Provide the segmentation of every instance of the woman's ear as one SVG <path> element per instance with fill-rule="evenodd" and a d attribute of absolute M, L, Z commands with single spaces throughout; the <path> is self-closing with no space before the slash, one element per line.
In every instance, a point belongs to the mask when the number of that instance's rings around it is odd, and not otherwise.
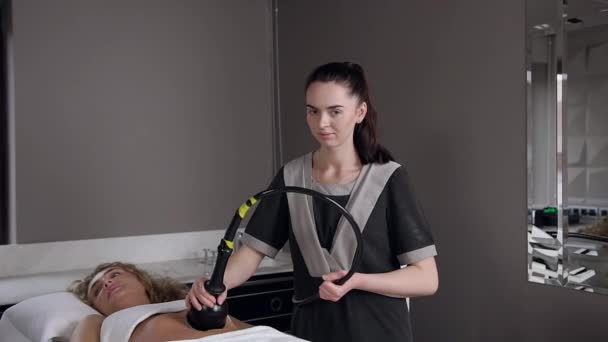
<path fill-rule="evenodd" d="M 357 109 L 357 123 L 361 123 L 364 119 L 366 115 L 367 111 L 367 103 L 365 102 L 361 102 Z"/>

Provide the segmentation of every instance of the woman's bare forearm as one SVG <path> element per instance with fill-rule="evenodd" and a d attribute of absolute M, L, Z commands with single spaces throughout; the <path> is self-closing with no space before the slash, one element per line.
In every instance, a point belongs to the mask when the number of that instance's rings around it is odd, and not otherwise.
<path fill-rule="evenodd" d="M 224 283 L 229 290 L 240 285 L 249 279 L 256 271 L 264 256 L 263 254 L 243 244 L 229 259 L 224 278 Z"/>
<path fill-rule="evenodd" d="M 394 297 L 411 297 L 426 296 L 434 294 L 438 288 L 438 277 L 437 270 L 434 258 L 432 257 L 413 264 L 407 266 L 408 267 L 386 273 L 368 274 L 358 274 L 356 288 L 367 291 Z"/>

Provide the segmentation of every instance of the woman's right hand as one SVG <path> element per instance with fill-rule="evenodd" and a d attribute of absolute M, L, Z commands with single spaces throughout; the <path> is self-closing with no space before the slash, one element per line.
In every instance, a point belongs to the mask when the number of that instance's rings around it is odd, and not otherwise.
<path fill-rule="evenodd" d="M 202 305 L 211 308 L 216 304 L 221 305 L 226 298 L 227 294 L 227 289 L 217 299 L 213 295 L 206 291 L 204 284 L 208 279 L 207 277 L 203 276 L 196 280 L 192 285 L 186 297 L 186 306 L 190 309 L 193 307 L 199 311 L 202 309 Z"/>
<path fill-rule="evenodd" d="M 264 257 L 263 254 L 251 248 L 246 245 L 242 245 L 235 253 L 231 255 L 228 261 L 223 279 L 227 289 L 237 287 L 251 277 L 255 272 L 260 263 Z M 216 303 L 216 298 L 205 290 L 204 285 L 208 278 L 204 276 L 194 282 L 186 298 L 186 304 L 189 309 L 194 308 L 201 311 L 202 305 L 212 308 Z M 217 299 L 217 304 L 222 304 L 226 298 L 228 291 L 224 291 Z"/>

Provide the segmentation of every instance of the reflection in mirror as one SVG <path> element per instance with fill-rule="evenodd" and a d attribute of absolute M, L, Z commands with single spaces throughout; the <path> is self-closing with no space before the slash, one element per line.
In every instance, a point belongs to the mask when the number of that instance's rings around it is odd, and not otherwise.
<path fill-rule="evenodd" d="M 528 0 L 527 5 L 527 133 L 528 187 L 528 279 L 533 282 L 560 286 L 598 293 L 608 293 L 608 62 L 608 3 L 603 1 L 583 0 L 557 0 L 535 1 Z"/>

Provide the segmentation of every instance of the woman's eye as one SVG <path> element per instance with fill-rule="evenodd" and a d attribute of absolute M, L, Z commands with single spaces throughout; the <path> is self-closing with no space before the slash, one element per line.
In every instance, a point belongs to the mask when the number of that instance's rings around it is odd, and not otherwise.
<path fill-rule="evenodd" d="M 309 109 L 311 108 L 307 109 L 307 113 L 310 114 L 317 114 L 318 111 L 314 109 Z"/>
<path fill-rule="evenodd" d="M 116 277 L 116 276 L 120 275 L 120 272 L 116 271 L 114 272 L 112 272 L 111 277 L 112 278 Z"/>
<path fill-rule="evenodd" d="M 337 115 L 341 114 L 341 111 L 337 110 L 333 111 L 332 110 L 332 115 Z"/>

